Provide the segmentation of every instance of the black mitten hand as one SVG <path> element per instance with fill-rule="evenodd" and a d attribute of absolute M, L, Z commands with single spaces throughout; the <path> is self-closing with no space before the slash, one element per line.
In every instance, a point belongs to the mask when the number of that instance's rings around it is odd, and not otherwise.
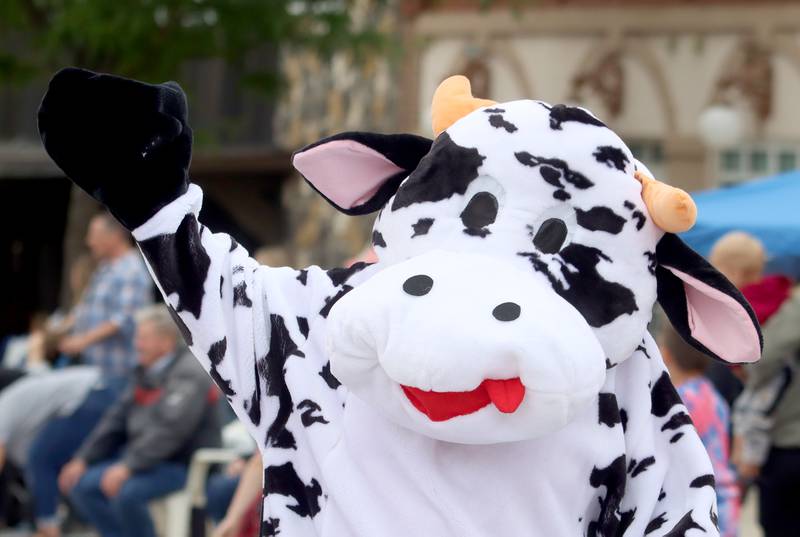
<path fill-rule="evenodd" d="M 129 229 L 133 229 L 146 221 L 164 206 L 185 192 L 188 186 L 187 172 L 191 157 L 192 133 L 187 123 L 187 107 L 185 95 L 175 82 L 154 85 L 75 68 L 60 70 L 51 80 L 38 112 L 38 127 L 46 151 L 69 178 L 103 204 Z"/>

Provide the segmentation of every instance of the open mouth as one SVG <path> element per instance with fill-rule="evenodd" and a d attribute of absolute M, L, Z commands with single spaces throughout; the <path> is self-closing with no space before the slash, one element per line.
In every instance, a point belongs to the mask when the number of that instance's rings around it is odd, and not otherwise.
<path fill-rule="evenodd" d="M 525 395 L 525 387 L 519 378 L 503 379 L 504 380 L 489 379 L 485 380 L 474 390 L 463 392 L 447 392 L 425 391 L 417 388 L 401 385 L 406 396 L 416 409 L 428 416 L 434 422 L 445 421 L 452 418 L 473 413 L 492 403 L 501 413 L 513 413 L 521 404 Z"/>

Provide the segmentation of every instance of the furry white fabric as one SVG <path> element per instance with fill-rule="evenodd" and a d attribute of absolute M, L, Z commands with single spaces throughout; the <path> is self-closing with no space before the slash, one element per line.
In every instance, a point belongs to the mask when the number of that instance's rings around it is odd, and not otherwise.
<path fill-rule="evenodd" d="M 651 222 L 633 173 L 637 163 L 620 139 L 585 110 L 525 100 L 476 110 L 449 127 L 415 169 L 389 150 L 353 151 L 354 158 L 385 157 L 412 173 L 399 185 L 390 177 L 371 191 L 380 199 L 350 201 L 343 186 L 336 167 L 324 166 L 324 141 L 302 162 L 314 187 L 335 202 L 384 206 L 372 234 L 380 263 L 326 271 L 316 267 L 300 270 L 259 266 L 230 236 L 210 232 L 196 221 L 203 194 L 196 185 L 133 232 L 191 348 L 212 375 L 260 446 L 265 468 L 264 535 L 309 536 L 611 536 L 717 535 L 711 464 L 646 329 L 656 297 L 657 247 L 664 234 Z M 369 145 L 369 137 L 354 134 L 354 144 Z M 383 169 L 361 163 L 354 170 Z"/>

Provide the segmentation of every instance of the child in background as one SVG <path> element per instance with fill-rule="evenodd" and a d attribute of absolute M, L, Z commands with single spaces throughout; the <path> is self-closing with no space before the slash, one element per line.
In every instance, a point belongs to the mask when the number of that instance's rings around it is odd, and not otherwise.
<path fill-rule="evenodd" d="M 710 382 L 703 374 L 709 363 L 710 359 L 686 343 L 670 325 L 666 325 L 662 330 L 659 340 L 659 346 L 673 382 L 686 407 L 712 462 L 715 476 L 718 510 L 718 522 L 721 537 L 736 537 L 738 530 L 740 503 L 740 496 L 735 473 L 729 461 L 729 407 Z"/>

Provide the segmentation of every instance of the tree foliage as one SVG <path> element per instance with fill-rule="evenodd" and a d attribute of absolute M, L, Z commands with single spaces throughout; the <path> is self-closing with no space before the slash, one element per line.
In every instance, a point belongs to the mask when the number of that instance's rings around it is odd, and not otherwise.
<path fill-rule="evenodd" d="M 244 61 L 249 52 L 262 49 L 277 51 L 282 47 L 311 49 L 324 56 L 345 48 L 358 53 L 386 45 L 386 39 L 367 25 L 357 29 L 350 14 L 351 2 L 342 0 L 0 0 L 0 82 L 25 81 L 69 64 L 146 80 L 158 81 L 175 77 L 180 66 L 189 60 L 221 58 L 232 64 L 239 64 L 244 81 L 272 91 L 279 81 L 277 62 L 264 62 L 258 65 Z"/>

